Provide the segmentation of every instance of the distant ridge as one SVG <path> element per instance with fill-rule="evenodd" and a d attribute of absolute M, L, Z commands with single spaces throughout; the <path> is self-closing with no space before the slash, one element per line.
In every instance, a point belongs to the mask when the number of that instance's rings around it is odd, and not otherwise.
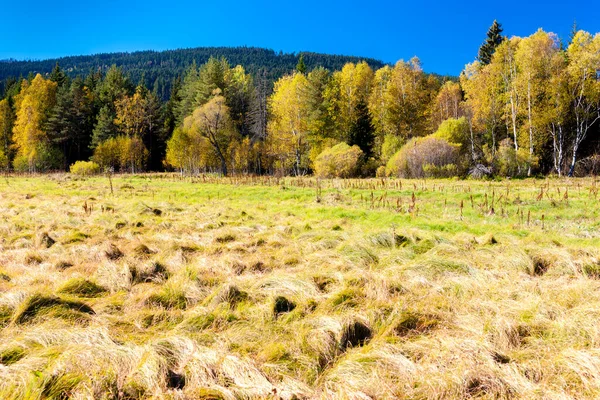
<path fill-rule="evenodd" d="M 231 65 L 243 65 L 248 72 L 255 74 L 264 67 L 268 80 L 274 80 L 294 70 L 300 53 L 285 53 L 259 47 L 200 47 L 161 51 L 144 51 L 105 53 L 77 56 L 70 56 L 41 60 L 1 60 L 0 65 L 0 83 L 8 78 L 26 77 L 31 73 L 49 74 L 57 62 L 69 76 L 87 75 L 91 72 L 100 70 L 104 71 L 114 64 L 122 68 L 135 84 L 143 80 L 147 87 L 155 91 L 164 99 L 168 98 L 173 79 L 184 74 L 185 70 L 195 61 L 198 66 L 204 63 L 211 57 L 226 57 Z M 365 57 L 323 54 L 310 52 L 302 52 L 306 64 L 309 70 L 319 65 L 333 71 L 341 69 L 345 63 L 365 61 L 374 69 L 380 68 L 385 65 L 382 61 Z"/>

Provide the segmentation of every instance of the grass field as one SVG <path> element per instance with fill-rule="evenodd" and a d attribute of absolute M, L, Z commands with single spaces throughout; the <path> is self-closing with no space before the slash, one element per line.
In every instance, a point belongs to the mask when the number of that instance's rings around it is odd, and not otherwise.
<path fill-rule="evenodd" d="M 117 176 L 112 179 L 113 194 L 107 177 L 77 179 L 66 174 L 41 177 L 9 177 L 0 181 L 0 398 L 5 399 L 260 399 L 523 398 L 527 399 L 600 398 L 600 206 L 597 182 L 591 179 L 482 182 L 478 181 L 334 180 L 255 178 L 215 178 L 179 179 L 176 175 Z"/>

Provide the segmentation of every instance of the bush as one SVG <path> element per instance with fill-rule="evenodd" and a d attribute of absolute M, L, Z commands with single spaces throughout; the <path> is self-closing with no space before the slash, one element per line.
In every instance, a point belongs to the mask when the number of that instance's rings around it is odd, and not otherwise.
<path fill-rule="evenodd" d="M 13 162 L 13 167 L 16 172 L 43 172 L 60 169 L 64 167 L 63 163 L 64 159 L 62 152 L 58 149 L 48 144 L 39 143 L 36 147 L 29 155 L 19 154 L 16 156 Z"/>
<path fill-rule="evenodd" d="M 535 168 L 537 165 L 537 158 L 530 156 L 529 152 L 526 149 L 522 148 L 515 150 L 513 141 L 509 138 L 508 138 L 501 141 L 497 151 L 493 160 L 493 164 L 495 172 L 498 176 L 513 177 L 522 177 L 526 176 L 529 168 Z"/>
<path fill-rule="evenodd" d="M 460 145 L 453 144 L 444 139 L 432 135 L 425 137 L 412 139 L 397 152 L 388 162 L 386 168 L 386 174 L 389 176 L 396 176 L 405 178 L 442 177 L 454 176 L 458 173 L 456 166 L 459 158 L 459 149 Z"/>
<path fill-rule="evenodd" d="M 109 139 L 101 143 L 96 148 L 92 160 L 99 165 L 102 169 L 111 168 L 125 172 L 129 171 L 133 173 L 143 171 L 148 157 L 148 151 L 140 138 L 136 137 L 131 138 L 123 136 Z"/>
<path fill-rule="evenodd" d="M 435 133 L 432 135 L 438 138 L 443 139 L 450 143 L 456 144 L 460 144 L 463 150 L 465 150 L 469 144 L 469 126 L 465 116 L 458 119 L 450 118 L 442 122 Z"/>
<path fill-rule="evenodd" d="M 0 170 L 4 170 L 8 169 L 9 163 L 8 156 L 6 155 L 5 154 L 1 148 L 0 151 Z"/>
<path fill-rule="evenodd" d="M 381 158 L 384 163 L 387 163 L 391 158 L 395 154 L 399 151 L 402 146 L 402 140 L 398 137 L 394 135 L 385 135 L 382 145 L 381 154 Z"/>
<path fill-rule="evenodd" d="M 81 176 L 89 176 L 97 174 L 100 172 L 100 166 L 96 163 L 92 161 L 78 161 L 70 166 L 70 173 Z"/>
<path fill-rule="evenodd" d="M 342 142 L 330 148 L 324 150 L 315 160 L 315 174 L 320 177 L 340 177 L 345 178 L 353 176 L 356 172 L 358 162 L 363 153 L 357 145 L 351 147 L 347 144 Z"/>

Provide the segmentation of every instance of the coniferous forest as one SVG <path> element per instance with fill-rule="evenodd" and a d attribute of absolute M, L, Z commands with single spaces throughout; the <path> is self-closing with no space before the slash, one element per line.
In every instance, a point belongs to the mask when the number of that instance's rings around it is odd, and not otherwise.
<path fill-rule="evenodd" d="M 600 168 L 600 35 L 574 29 L 569 38 L 563 39 L 541 29 L 527 37 L 506 37 L 500 24 L 494 21 L 474 61 L 466 66 L 458 78 L 425 73 L 417 57 L 390 66 L 376 60 L 311 53 L 287 54 L 256 48 L 204 48 L 158 52 L 115 53 L 40 61 L 0 61 L 0 167 L 5 171 L 40 172 L 61 170 L 87 174 L 104 171 L 131 172 L 171 170 L 187 174 L 209 173 L 234 174 L 315 175 L 323 177 L 390 176 L 419 178 L 428 177 L 579 175 L 596 174 Z"/>

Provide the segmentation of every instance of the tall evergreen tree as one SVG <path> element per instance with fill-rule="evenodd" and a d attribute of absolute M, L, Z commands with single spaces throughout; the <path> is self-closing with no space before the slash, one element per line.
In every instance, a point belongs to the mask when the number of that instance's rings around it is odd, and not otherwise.
<path fill-rule="evenodd" d="M 68 82 L 68 78 L 61 68 L 58 62 L 59 61 L 57 61 L 49 77 L 51 81 L 56 82 L 59 88 L 65 86 Z"/>
<path fill-rule="evenodd" d="M 46 127 L 50 140 L 62 150 L 63 154 L 64 166 L 65 170 L 74 162 L 83 158 L 88 155 L 88 147 L 92 132 L 94 120 L 93 115 L 93 105 L 88 90 L 84 85 L 83 80 L 79 77 L 74 80 L 70 86 L 64 86 L 58 89 L 56 99 L 56 103 L 51 111 L 47 122 Z"/>
<path fill-rule="evenodd" d="M 485 41 L 482 45 L 479 50 L 478 56 L 478 60 L 484 65 L 490 64 L 493 55 L 497 47 L 501 44 L 504 39 L 502 35 L 503 30 L 501 24 L 494 20 L 493 24 L 489 29 L 487 33 L 487 37 Z"/>
<path fill-rule="evenodd" d="M 367 105 L 364 101 L 360 101 L 356 107 L 356 118 L 350 127 L 349 140 L 349 146 L 356 145 L 363 151 L 365 159 L 367 159 L 372 156 L 375 136 L 374 133 L 375 130 L 371 120 Z"/>
<path fill-rule="evenodd" d="M 90 144 L 91 148 L 95 148 L 102 142 L 108 139 L 116 136 L 118 129 L 114 123 L 115 117 L 114 112 L 109 105 L 104 105 L 100 110 L 97 116 L 97 122 L 93 130 L 92 140 Z"/>
<path fill-rule="evenodd" d="M 307 70 L 304 59 L 304 54 L 301 53 L 296 67 L 297 72 L 305 74 Z"/>

